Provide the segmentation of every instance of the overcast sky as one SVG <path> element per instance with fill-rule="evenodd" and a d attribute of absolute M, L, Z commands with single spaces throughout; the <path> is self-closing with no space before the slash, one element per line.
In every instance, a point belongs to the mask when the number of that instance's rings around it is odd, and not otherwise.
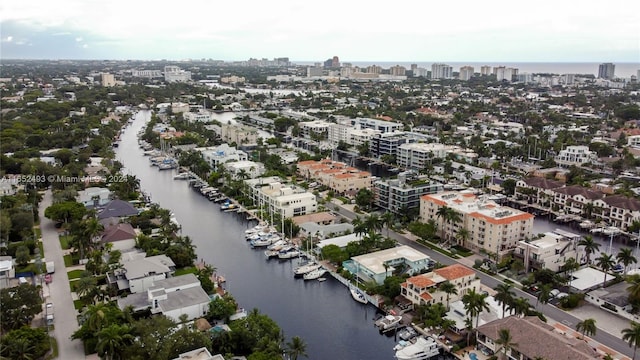
<path fill-rule="evenodd" d="M 401 1 L 297 0 L 192 0 L 165 2 L 130 0 L 5 0 L 0 3 L 1 58 L 60 59 L 190 59 L 209 58 L 223 60 L 284 57 L 300 61 L 322 61 L 337 54 L 341 61 L 448 61 L 575 62 L 640 62 L 640 0 L 571 1 L 567 0 L 510 1 L 494 0 Z"/>

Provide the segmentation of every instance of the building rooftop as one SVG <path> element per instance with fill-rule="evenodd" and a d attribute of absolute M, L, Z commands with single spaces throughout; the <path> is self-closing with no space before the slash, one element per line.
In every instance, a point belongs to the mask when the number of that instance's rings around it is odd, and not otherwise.
<path fill-rule="evenodd" d="M 435 273 L 450 281 L 463 277 L 475 275 L 475 271 L 464 266 L 459 264 L 454 264 L 449 266 L 448 266 L 434 270 L 434 274 Z"/>
<path fill-rule="evenodd" d="M 387 271 L 384 266 L 386 262 L 397 259 L 405 259 L 412 262 L 416 262 L 422 260 L 430 260 L 429 256 L 406 245 L 403 245 L 392 248 L 354 257 L 353 260 L 356 261 L 371 271 L 379 274 Z"/>
<path fill-rule="evenodd" d="M 204 303 L 208 303 L 210 299 L 206 292 L 200 286 L 175 291 L 167 292 L 167 299 L 158 301 L 158 305 L 161 309 L 163 313 Z"/>
<path fill-rule="evenodd" d="M 479 326 L 478 332 L 486 336 L 491 339 L 498 339 L 500 330 L 504 329 L 509 330 L 510 334 L 513 339 L 513 343 L 518 345 L 513 347 L 526 357 L 531 359 L 538 358 L 561 360 L 585 360 L 598 359 L 596 352 L 586 341 L 574 338 L 570 338 L 564 335 L 554 331 L 554 327 L 543 322 L 538 317 L 527 317 L 523 318 L 511 316 L 506 318 L 497 320 L 487 324 Z"/>

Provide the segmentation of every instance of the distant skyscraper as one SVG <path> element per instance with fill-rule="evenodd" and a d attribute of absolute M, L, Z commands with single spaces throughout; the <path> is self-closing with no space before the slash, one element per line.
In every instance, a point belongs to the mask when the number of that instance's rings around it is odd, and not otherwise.
<path fill-rule="evenodd" d="M 510 82 L 512 81 L 514 76 L 515 76 L 519 73 L 517 68 L 508 68 L 504 66 L 493 67 L 493 74 L 497 77 L 495 78 L 499 81 L 505 80 Z"/>
<path fill-rule="evenodd" d="M 483 65 L 480 70 L 480 74 L 483 76 L 487 76 L 491 75 L 491 67 L 487 65 Z"/>
<path fill-rule="evenodd" d="M 101 73 L 101 82 L 102 86 L 107 87 L 112 87 L 116 84 L 114 75 L 109 73 Z"/>
<path fill-rule="evenodd" d="M 333 66 L 333 60 L 332 58 L 325 60 L 323 65 L 324 67 L 325 68 L 332 68 Z"/>
<path fill-rule="evenodd" d="M 398 65 L 397 65 L 390 68 L 390 75 L 397 76 L 405 76 L 406 74 L 406 68 L 402 66 Z"/>
<path fill-rule="evenodd" d="M 437 63 L 433 64 L 432 65 L 431 79 L 451 79 L 453 71 L 452 72 L 452 67 L 446 64 L 442 64 Z"/>
<path fill-rule="evenodd" d="M 615 75 L 615 65 L 612 63 L 603 63 L 599 65 L 598 78 L 613 80 Z"/>
<path fill-rule="evenodd" d="M 334 56 L 332 59 L 332 67 L 334 68 L 338 68 L 340 67 L 340 63 L 339 58 L 338 56 Z"/>
<path fill-rule="evenodd" d="M 459 79 L 463 81 L 467 81 L 472 77 L 474 76 L 474 67 L 470 66 L 464 66 L 460 68 L 459 75 Z"/>
<path fill-rule="evenodd" d="M 380 74 L 382 70 L 383 69 L 379 66 L 375 65 L 371 65 L 366 68 L 366 72 L 369 73 Z"/>

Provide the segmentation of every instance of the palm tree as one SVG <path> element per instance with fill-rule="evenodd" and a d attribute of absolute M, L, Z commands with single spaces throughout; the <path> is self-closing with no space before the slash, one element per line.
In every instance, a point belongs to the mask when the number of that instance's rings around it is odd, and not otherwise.
<path fill-rule="evenodd" d="M 367 230 L 372 231 L 377 231 L 381 230 L 384 224 L 383 223 L 382 219 L 377 214 L 373 213 L 368 216 L 367 217 L 364 221 L 365 227 L 366 225 Z"/>
<path fill-rule="evenodd" d="M 573 272 L 579 269 L 580 265 L 578 261 L 574 258 L 568 258 L 562 267 L 563 270 L 567 273 L 569 281 L 569 288 L 571 288 L 571 284 L 573 276 L 572 277 Z"/>
<path fill-rule="evenodd" d="M 82 298 L 92 293 L 97 284 L 96 278 L 89 274 L 83 274 L 77 282 L 76 286 L 75 291 L 78 297 Z"/>
<path fill-rule="evenodd" d="M 551 298 L 551 292 L 552 288 L 551 284 L 545 284 L 540 287 L 540 291 L 537 297 L 536 305 L 536 309 L 538 304 L 539 303 L 546 304 Z"/>
<path fill-rule="evenodd" d="M 470 237 L 470 233 L 468 229 L 464 228 L 462 228 L 457 232 L 456 237 L 456 239 L 460 241 L 460 246 L 463 246 L 461 247 L 466 248 L 466 242 L 469 238 Z"/>
<path fill-rule="evenodd" d="M 440 240 L 444 241 L 445 235 L 445 224 L 457 223 L 461 221 L 462 219 L 461 215 L 455 210 L 446 206 L 440 207 L 436 213 L 437 217 L 441 218 L 442 221 L 441 228 L 442 235 Z"/>
<path fill-rule="evenodd" d="M 446 300 L 447 310 L 449 310 L 449 307 L 450 295 L 456 295 L 458 294 L 458 290 L 455 284 L 448 281 L 444 281 L 446 282 L 441 283 L 438 289 L 446 294 Z"/>
<path fill-rule="evenodd" d="M 634 352 L 633 355 L 632 360 L 635 360 L 637 347 L 640 345 L 640 324 L 633 321 L 631 323 L 631 327 L 622 330 L 622 339 L 627 342 L 630 346 L 634 348 Z"/>
<path fill-rule="evenodd" d="M 588 235 L 582 239 L 578 242 L 578 246 L 584 246 L 584 252 L 585 250 L 587 264 L 590 264 L 591 256 L 591 254 L 596 253 L 594 252 L 599 251 L 600 245 L 599 243 L 594 240 L 592 236 Z"/>
<path fill-rule="evenodd" d="M 4 354 L 5 353 L 11 354 L 11 358 L 17 360 L 33 360 L 35 359 L 34 355 L 35 345 L 31 344 L 29 340 L 24 338 L 14 338 L 6 347 L 2 352 Z"/>
<path fill-rule="evenodd" d="M 637 303 L 637 300 L 640 300 L 640 274 L 632 274 L 634 275 L 627 276 L 626 281 L 630 284 L 627 288 L 626 291 L 627 290 L 629 296 L 630 302 L 635 303 Z"/>
<path fill-rule="evenodd" d="M 500 283 L 493 289 L 497 292 L 495 293 L 494 298 L 498 303 L 502 305 L 502 319 L 505 315 L 505 308 L 514 301 L 515 293 L 511 290 L 513 285 L 505 283 Z"/>
<path fill-rule="evenodd" d="M 626 275 L 627 271 L 629 265 L 634 264 L 638 262 L 637 258 L 634 256 L 632 250 L 629 248 L 621 248 L 618 253 L 616 257 L 617 261 L 623 264 L 624 266 L 624 271 Z"/>
<path fill-rule="evenodd" d="M 389 237 L 390 229 L 393 224 L 395 219 L 395 215 L 392 213 L 388 211 L 386 211 L 381 217 L 382 222 L 384 223 L 387 229 L 387 237 Z"/>
<path fill-rule="evenodd" d="M 134 337 L 131 333 L 131 328 L 127 325 L 113 324 L 101 330 L 98 334 L 98 341 L 96 345 L 96 350 L 100 356 L 110 360 L 121 359 L 122 349 L 133 341 Z"/>
<path fill-rule="evenodd" d="M 287 348 L 288 348 L 287 352 L 291 360 L 297 360 L 298 356 L 308 357 L 306 350 L 306 345 L 304 341 L 298 336 L 294 336 L 291 340 L 291 342 L 287 343 Z"/>
<path fill-rule="evenodd" d="M 602 252 L 600 257 L 596 258 L 596 264 L 604 273 L 603 287 L 605 286 L 606 282 L 607 272 L 610 271 L 613 267 L 615 263 L 612 255 Z"/>
<path fill-rule="evenodd" d="M 528 311 L 531 306 L 526 298 L 520 297 L 518 297 L 513 300 L 511 304 L 508 305 L 507 310 L 512 311 L 514 312 L 516 316 L 520 316 L 524 317 L 528 312 Z"/>
<path fill-rule="evenodd" d="M 581 332 L 582 334 L 583 340 L 585 336 L 585 335 L 590 336 L 595 335 L 597 330 L 596 324 L 596 320 L 591 318 L 587 318 L 580 322 L 576 325 L 576 330 Z"/>
<path fill-rule="evenodd" d="M 495 344 L 501 347 L 495 352 L 501 352 L 502 354 L 501 359 L 507 359 L 507 353 L 516 346 L 519 344 L 513 342 L 513 339 L 508 329 L 500 329 L 498 332 L 498 339 L 495 340 Z"/>
<path fill-rule="evenodd" d="M 361 217 L 358 216 L 352 220 L 351 223 L 353 227 L 355 235 L 362 235 L 366 233 L 366 227 Z"/>
<path fill-rule="evenodd" d="M 472 318 L 475 318 L 476 322 L 475 328 L 478 328 L 479 318 L 480 314 L 484 311 L 489 311 L 489 306 L 486 301 L 487 294 L 478 293 L 472 288 L 468 293 L 463 296 L 462 300 L 466 311 L 468 316 Z"/>

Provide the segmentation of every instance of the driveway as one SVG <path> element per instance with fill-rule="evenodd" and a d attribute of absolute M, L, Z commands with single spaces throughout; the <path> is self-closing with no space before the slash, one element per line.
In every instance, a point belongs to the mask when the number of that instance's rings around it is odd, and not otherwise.
<path fill-rule="evenodd" d="M 77 320 L 77 313 L 74 307 L 68 277 L 63 258 L 63 251 L 60 245 L 57 229 L 55 227 L 55 223 L 44 216 L 44 211 L 52 202 L 52 193 L 50 189 L 45 192 L 43 199 L 40 204 L 39 213 L 44 251 L 44 256 L 47 261 L 54 261 L 56 270 L 53 276 L 53 280 L 51 284 L 47 285 L 49 290 L 49 298 L 44 302 L 53 302 L 55 311 L 54 328 L 51 334 L 56 338 L 58 344 L 59 354 L 57 358 L 67 360 L 84 360 L 85 356 L 82 342 L 79 340 L 71 340 L 71 335 L 79 328 Z"/>

